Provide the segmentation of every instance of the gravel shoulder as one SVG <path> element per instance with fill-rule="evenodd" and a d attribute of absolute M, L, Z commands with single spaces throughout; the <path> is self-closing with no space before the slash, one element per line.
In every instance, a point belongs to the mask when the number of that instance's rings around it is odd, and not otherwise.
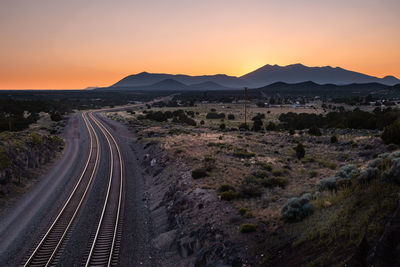
<path fill-rule="evenodd" d="M 82 169 L 84 163 L 83 159 L 87 157 L 89 140 L 84 124 L 79 114 L 74 114 L 70 118 L 62 136 L 66 143 L 64 151 L 59 159 L 51 165 L 51 167 L 37 179 L 37 183 L 33 185 L 31 189 L 19 199 L 10 205 L 3 213 L 0 220 L 0 266 L 21 264 L 23 258 L 46 228 L 51 220 L 64 202 L 77 180 L 79 171 Z"/>

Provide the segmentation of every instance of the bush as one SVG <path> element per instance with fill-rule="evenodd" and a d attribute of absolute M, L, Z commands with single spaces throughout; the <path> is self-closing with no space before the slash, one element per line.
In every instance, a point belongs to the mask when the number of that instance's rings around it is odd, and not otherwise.
<path fill-rule="evenodd" d="M 337 178 L 333 177 L 329 177 L 331 178 L 326 178 L 321 180 L 318 186 L 318 190 L 321 191 L 329 190 L 330 191 L 337 191 L 338 187 L 337 186 Z"/>
<path fill-rule="evenodd" d="M 221 193 L 223 192 L 232 191 L 236 192 L 236 190 L 232 185 L 226 184 L 222 184 L 217 190 L 217 192 Z"/>
<path fill-rule="evenodd" d="M 305 150 L 303 145 L 301 143 L 297 143 L 299 144 L 295 147 L 296 155 L 296 157 L 299 159 L 304 158 L 305 154 Z"/>
<path fill-rule="evenodd" d="M 262 193 L 260 186 L 257 185 L 252 183 L 243 183 L 240 187 L 240 192 L 241 196 L 245 198 L 260 197 Z"/>
<path fill-rule="evenodd" d="M 224 130 L 226 127 L 227 126 L 223 123 L 222 122 L 219 126 L 220 130 Z"/>
<path fill-rule="evenodd" d="M 248 124 L 244 123 L 243 123 L 239 125 L 239 130 L 249 130 L 249 128 Z"/>
<path fill-rule="evenodd" d="M 278 187 L 285 188 L 287 184 L 288 183 L 286 179 L 279 177 L 272 177 L 274 178 L 263 179 L 261 182 L 261 184 L 265 187 L 273 188 L 274 187 Z"/>
<path fill-rule="evenodd" d="M 256 103 L 257 107 L 265 107 L 265 103 L 263 102 L 258 102 Z"/>
<path fill-rule="evenodd" d="M 196 126 L 196 121 L 184 114 L 179 114 L 178 116 L 173 118 L 172 122 L 177 123 L 188 124 L 186 125 Z"/>
<path fill-rule="evenodd" d="M 244 216 L 249 210 L 247 208 L 243 207 L 242 206 L 239 210 L 239 214 L 242 216 Z"/>
<path fill-rule="evenodd" d="M 321 136 L 321 132 L 319 128 L 318 127 L 314 125 L 314 127 L 313 125 L 310 129 L 309 127 L 308 134 L 316 136 Z"/>
<path fill-rule="evenodd" d="M 30 143 L 34 146 L 42 144 L 43 140 L 42 136 L 36 133 L 31 133 L 30 136 Z"/>
<path fill-rule="evenodd" d="M 354 177 L 359 174 L 359 172 L 360 172 L 356 166 L 352 165 L 344 165 L 335 175 L 335 177 L 349 179 L 355 178 Z"/>
<path fill-rule="evenodd" d="M 51 120 L 57 122 L 62 120 L 62 116 L 57 112 L 53 113 L 51 113 L 50 116 Z"/>
<path fill-rule="evenodd" d="M 200 125 L 204 125 L 205 124 L 204 120 L 201 120 L 200 123 Z"/>
<path fill-rule="evenodd" d="M 259 162 L 255 163 L 263 169 L 263 170 L 272 171 L 273 168 L 271 164 L 269 163 Z"/>
<path fill-rule="evenodd" d="M 254 120 L 252 128 L 252 131 L 261 131 L 262 129 L 263 123 L 261 119 L 256 119 L 258 120 Z"/>
<path fill-rule="evenodd" d="M 229 191 L 225 191 L 220 194 L 221 200 L 230 201 L 237 198 L 238 197 L 238 193 L 232 190 L 227 190 Z"/>
<path fill-rule="evenodd" d="M 390 125 L 385 127 L 381 137 L 385 144 L 389 144 L 392 143 L 396 144 L 400 144 L 400 121 L 396 121 L 396 122 Z"/>
<path fill-rule="evenodd" d="M 219 114 L 215 112 L 209 112 L 208 114 L 207 112 L 206 119 L 224 119 L 225 117 L 225 113 L 219 113 Z"/>
<path fill-rule="evenodd" d="M 283 171 L 278 169 L 274 170 L 273 169 L 272 174 L 277 177 L 279 176 L 282 176 L 283 175 Z"/>
<path fill-rule="evenodd" d="M 263 171 L 256 171 L 252 173 L 253 176 L 259 178 L 264 179 L 262 178 L 267 178 L 269 174 L 267 173 L 269 172 Z"/>
<path fill-rule="evenodd" d="M 332 137 L 331 135 L 330 142 L 333 143 L 337 143 L 338 142 L 338 138 L 334 135 Z"/>
<path fill-rule="evenodd" d="M 202 178 L 208 176 L 207 170 L 204 168 L 197 168 L 192 171 L 192 177 L 193 179 L 197 179 Z"/>
<path fill-rule="evenodd" d="M 250 158 L 255 156 L 255 153 L 249 152 L 247 150 L 243 149 L 236 149 L 236 150 L 233 155 L 236 157 L 243 158 Z"/>
<path fill-rule="evenodd" d="M 372 180 L 377 178 L 379 174 L 379 169 L 375 167 L 375 168 L 368 167 L 362 172 L 358 178 L 359 182 L 363 183 L 367 183 Z"/>
<path fill-rule="evenodd" d="M 301 221 L 301 220 L 310 215 L 314 212 L 314 206 L 310 203 L 311 195 L 309 194 L 305 194 L 298 198 L 291 198 L 283 207 L 281 211 L 282 216 L 284 220 L 291 222 Z"/>
<path fill-rule="evenodd" d="M 274 131 L 278 129 L 277 128 L 276 124 L 270 121 L 266 127 L 266 130 L 270 131 Z"/>
<path fill-rule="evenodd" d="M 397 158 L 392 160 L 392 164 L 389 170 L 384 171 L 382 175 L 385 180 L 396 183 L 398 185 L 400 185 L 400 158 Z"/>
<path fill-rule="evenodd" d="M 242 226 L 240 228 L 240 232 L 243 233 L 247 233 L 256 231 L 256 226 L 253 224 L 242 224 Z"/>
<path fill-rule="evenodd" d="M 229 119 L 227 120 L 234 120 L 235 118 L 236 117 L 232 114 L 229 114 L 227 118 Z"/>

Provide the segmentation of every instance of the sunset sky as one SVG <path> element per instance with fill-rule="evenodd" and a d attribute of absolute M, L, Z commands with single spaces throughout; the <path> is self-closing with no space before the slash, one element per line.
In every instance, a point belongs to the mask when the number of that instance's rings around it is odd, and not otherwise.
<path fill-rule="evenodd" d="M 52 0 L 0 0 L 0 89 L 41 89 L 84 88 L 88 86 L 108 86 L 127 75 L 144 71 L 151 72 L 182 73 L 194 75 L 222 73 L 239 76 L 267 64 L 287 65 L 294 63 L 301 63 L 310 66 L 336 66 L 380 77 L 387 75 L 400 76 L 400 0 L 200 0 Z"/>

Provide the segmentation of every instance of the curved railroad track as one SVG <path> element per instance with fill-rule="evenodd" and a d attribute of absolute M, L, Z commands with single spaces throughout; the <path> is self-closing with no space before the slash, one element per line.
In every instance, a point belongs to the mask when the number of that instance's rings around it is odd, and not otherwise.
<path fill-rule="evenodd" d="M 85 263 L 85 266 L 90 266 L 94 265 L 99 266 L 113 266 L 117 264 L 118 258 L 119 243 L 121 227 L 120 223 L 121 219 L 121 212 L 123 188 L 123 161 L 119 146 L 115 139 L 108 129 L 90 112 L 89 116 L 98 127 L 106 138 L 110 151 L 110 173 L 106 197 L 104 203 L 101 215 L 94 238 L 91 244 L 89 254 Z"/>
<path fill-rule="evenodd" d="M 90 138 L 90 151 L 84 168 L 74 188 L 66 202 L 49 228 L 38 244 L 34 248 L 28 259 L 24 262 L 23 266 L 48 266 L 51 264 L 55 264 L 53 261 L 59 250 L 67 238 L 69 232 L 78 212 L 80 209 L 95 175 L 98 165 L 100 152 L 99 139 L 97 134 L 87 117 L 87 113 L 85 112 L 81 114 L 87 130 L 88 130 Z"/>

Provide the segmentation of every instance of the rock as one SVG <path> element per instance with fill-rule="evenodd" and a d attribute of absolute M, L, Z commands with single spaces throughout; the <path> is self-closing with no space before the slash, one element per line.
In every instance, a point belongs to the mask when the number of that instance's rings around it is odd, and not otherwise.
<path fill-rule="evenodd" d="M 177 230 L 175 229 L 170 231 L 162 233 L 152 240 L 154 247 L 163 251 L 169 250 L 174 242 L 176 238 L 176 236 Z"/>
<path fill-rule="evenodd" d="M 333 205 L 332 204 L 332 203 L 328 201 L 325 201 L 324 203 L 324 207 L 327 208 Z"/>

